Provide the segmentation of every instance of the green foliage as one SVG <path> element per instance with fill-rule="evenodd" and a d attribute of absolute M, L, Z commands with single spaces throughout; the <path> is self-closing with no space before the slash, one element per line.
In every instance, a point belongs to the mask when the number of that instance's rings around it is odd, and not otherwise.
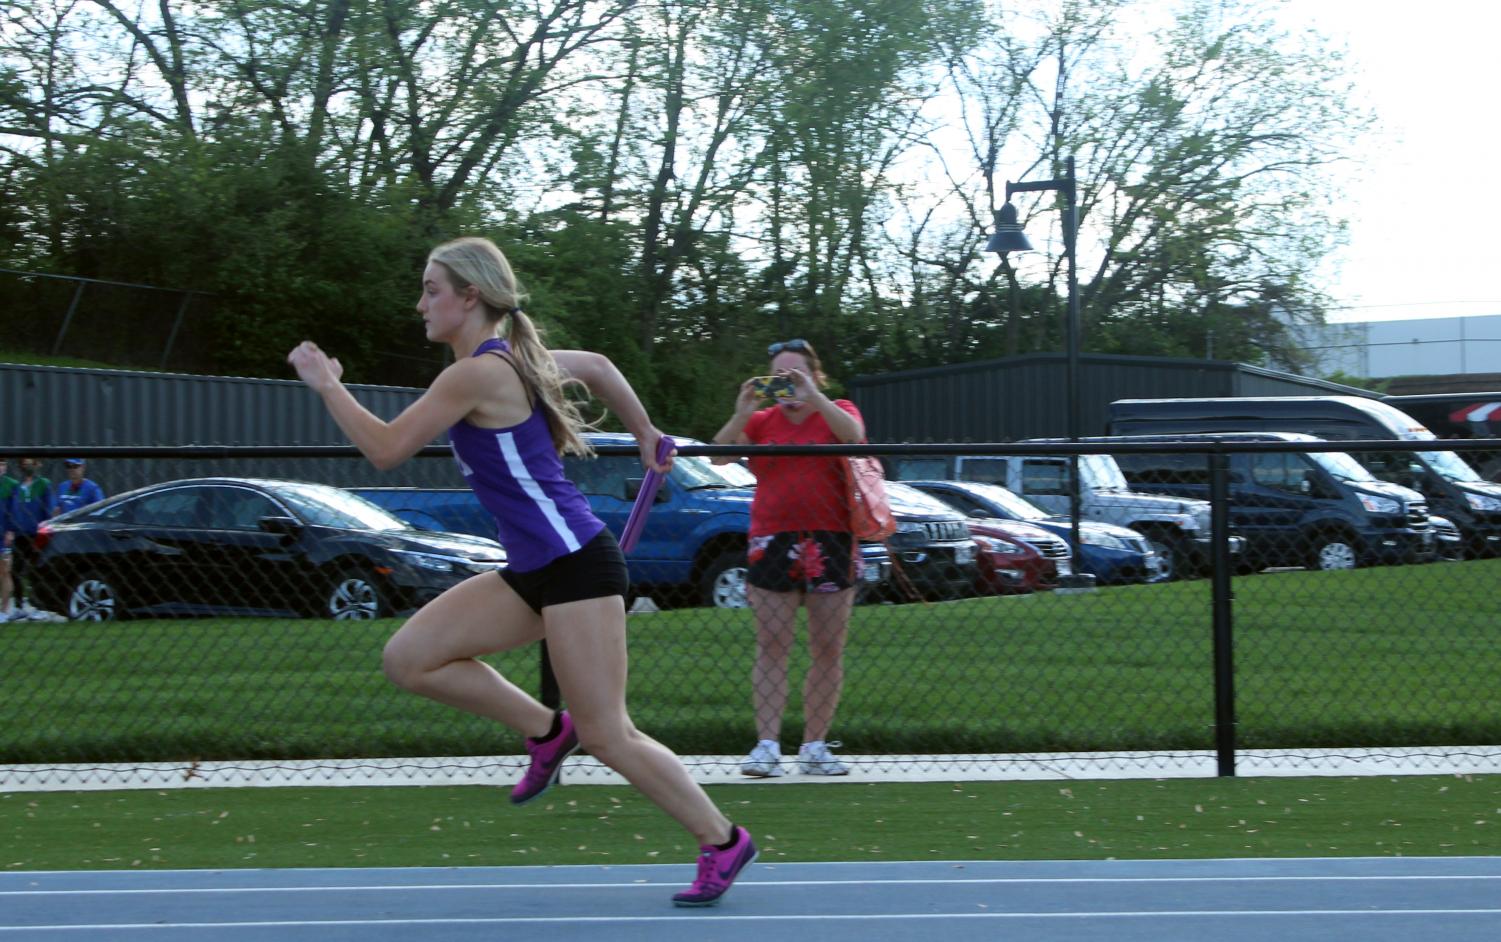
<path fill-rule="evenodd" d="M 1004 180 L 1056 174 L 1066 153 L 1079 156 L 1084 348 L 1089 351 L 1215 357 L 1297 368 L 1303 361 L 1285 325 L 1319 321 L 1325 302 L 1310 274 L 1341 236 L 1324 176 L 1364 120 L 1345 106 L 1341 63 L 1300 38 L 1275 35 L 1264 7 L 1221 0 L 1180 0 L 1155 35 L 1119 45 L 1113 24 L 1146 11 L 1146 0 L 1089 0 L 1049 13 L 957 0 L 585 2 L 312 7 L 300 12 L 268 4 L 172 4 L 135 14 L 102 0 L 64 8 L 17 6 L 14 31 L 0 35 L 0 125 L 13 132 L 0 156 L 0 256 L 10 266 L 195 292 L 173 363 L 200 372 L 285 376 L 285 351 L 308 336 L 340 356 L 352 381 L 425 384 L 446 355 L 424 344 L 410 307 L 424 254 L 437 240 L 470 231 L 493 234 L 513 257 L 553 343 L 599 349 L 621 364 L 663 427 L 704 437 L 721 425 L 739 380 L 761 369 L 765 341 L 799 335 L 816 342 L 836 382 L 860 374 L 1061 348 L 1062 272 L 1058 249 L 1000 268 L 981 249 Z M 149 307 L 106 306 L 123 363 L 147 367 L 164 344 L 183 295 L 161 291 Z M 1059 224 L 1053 193 L 1021 204 L 1038 244 Z M 40 334 L 16 346 L 51 349 Z"/>
<path fill-rule="evenodd" d="M 1321 378 L 1327 381 L 1384 393 L 1388 391 L 1394 381 L 1402 377 L 1375 378 L 1356 376 L 1338 370 Z"/>

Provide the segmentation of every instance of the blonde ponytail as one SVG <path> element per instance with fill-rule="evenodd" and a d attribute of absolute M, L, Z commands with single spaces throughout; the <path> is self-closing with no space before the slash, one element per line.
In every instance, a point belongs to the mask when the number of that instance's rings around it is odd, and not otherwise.
<path fill-rule="evenodd" d="M 566 393 L 569 386 L 585 388 L 583 383 L 564 376 L 543 341 L 541 331 L 522 310 L 523 295 L 509 263 L 499 248 L 486 238 L 464 237 L 439 245 L 429 255 L 428 261 L 442 265 L 451 275 L 456 289 L 461 291 L 471 285 L 478 288 L 488 316 L 495 323 L 507 317 L 506 337 L 520 376 L 537 397 L 536 405 L 544 411 L 555 448 L 560 454 L 591 455 L 592 449 L 580 434 L 593 426 L 585 421 L 577 405 Z"/>

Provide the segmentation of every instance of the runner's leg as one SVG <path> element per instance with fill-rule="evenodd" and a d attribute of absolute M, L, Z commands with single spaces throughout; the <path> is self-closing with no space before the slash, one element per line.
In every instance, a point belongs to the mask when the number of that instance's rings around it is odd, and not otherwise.
<path fill-rule="evenodd" d="M 612 596 L 545 607 L 544 612 L 550 659 L 583 749 L 618 773 L 695 836 L 701 846 L 724 843 L 730 836 L 731 825 L 671 750 L 635 728 L 628 715 L 625 698 L 627 674 L 626 620 L 622 597 Z"/>
<path fill-rule="evenodd" d="M 421 608 L 387 641 L 382 662 L 388 679 L 407 690 L 467 712 L 499 721 L 530 737 L 542 737 L 550 730 L 555 713 L 479 659 L 479 655 L 511 650 L 541 639 L 544 619 L 531 609 L 497 573 L 480 573 L 454 586 Z"/>

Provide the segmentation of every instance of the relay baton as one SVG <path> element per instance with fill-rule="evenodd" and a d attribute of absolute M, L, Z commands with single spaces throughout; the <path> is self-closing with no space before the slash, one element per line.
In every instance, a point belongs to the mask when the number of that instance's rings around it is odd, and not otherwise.
<path fill-rule="evenodd" d="M 647 471 L 626 523 L 621 534 L 619 542 L 622 552 L 627 553 L 631 552 L 636 544 L 644 527 L 648 513 L 662 482 L 663 475 L 653 467 Z M 664 463 L 675 447 L 675 442 L 668 436 L 664 435 L 660 438 L 656 451 L 656 463 Z"/>

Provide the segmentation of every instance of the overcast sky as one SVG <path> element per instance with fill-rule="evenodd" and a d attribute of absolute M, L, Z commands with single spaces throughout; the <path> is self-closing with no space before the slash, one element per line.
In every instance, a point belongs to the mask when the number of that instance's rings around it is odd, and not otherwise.
<path fill-rule="evenodd" d="M 1339 266 L 1330 272 L 1332 292 L 1347 309 L 1331 312 L 1330 320 L 1364 320 L 1501 313 L 1501 270 L 1495 255 L 1501 240 L 1501 193 L 1495 183 L 1501 133 L 1501 51 L 1501 3 L 1478 0 L 1427 0 L 1417 3 L 1382 0 L 1292 0 L 1287 11 L 1293 22 L 1306 21 L 1348 48 L 1351 69 L 1381 125 L 1358 154 L 1363 166 L 1347 189 L 1350 244 L 1338 254 Z"/>

